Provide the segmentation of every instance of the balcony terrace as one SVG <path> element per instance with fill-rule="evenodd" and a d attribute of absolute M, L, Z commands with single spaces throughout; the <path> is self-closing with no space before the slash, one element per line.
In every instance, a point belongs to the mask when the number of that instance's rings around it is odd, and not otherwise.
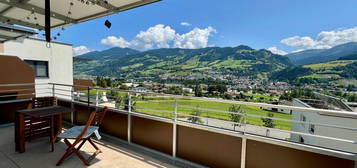
<path fill-rule="evenodd" d="M 151 93 L 138 93 L 122 90 L 79 86 L 55 84 L 40 84 L 35 91 L 31 88 L 20 88 L 21 91 L 30 90 L 35 92 L 20 93 L 22 97 L 20 99 L 4 100 L 0 102 L 1 116 L 1 123 L 13 123 L 13 115 L 16 110 L 30 107 L 30 98 L 34 96 L 55 96 L 59 98 L 58 105 L 72 108 L 72 113 L 63 116 L 64 122 L 68 125 L 80 125 L 86 122 L 89 112 L 102 107 L 100 99 L 101 91 L 116 92 L 125 100 L 120 103 L 118 97 L 108 95 L 109 100 L 106 105 L 114 104 L 106 116 L 100 129 L 105 138 L 96 142 L 104 152 L 98 155 L 97 159 L 92 162 L 92 167 L 215 167 L 223 168 L 227 167 L 256 168 L 265 167 L 284 168 L 288 167 L 295 168 L 330 168 L 339 167 L 354 168 L 356 157 L 354 150 L 357 144 L 354 138 L 344 137 L 339 135 L 331 136 L 300 132 L 291 129 L 290 124 L 314 124 L 318 126 L 355 132 L 356 128 L 323 123 L 313 123 L 309 121 L 304 121 L 275 117 L 270 117 L 251 113 L 250 109 L 261 109 L 274 108 L 300 111 L 306 113 L 315 113 L 353 117 L 357 115 L 352 112 L 278 105 L 260 103 L 242 102 L 218 99 L 189 97 Z M 2 164 L 20 167 L 38 167 L 38 160 L 45 160 L 44 164 L 48 167 L 55 166 L 56 161 L 64 151 L 64 143 L 60 142 L 56 144 L 54 153 L 49 152 L 49 148 L 39 148 L 35 146 L 46 146 L 48 142 L 40 140 L 28 143 L 26 152 L 22 154 L 16 154 L 13 133 L 13 126 L 0 128 L 2 157 L 1 155 Z M 242 122 L 229 121 L 223 117 L 233 113 L 226 110 L 219 110 L 203 106 L 198 108 L 193 101 L 200 102 L 247 106 L 261 108 L 245 108 L 245 113 L 241 112 L 235 113 L 247 119 Z M 343 148 L 336 146 L 327 146 L 298 142 L 291 139 L 291 135 L 297 135 L 330 141 L 348 146 Z M 253 118 L 269 118 L 276 121 L 280 121 L 281 128 L 267 128 L 255 123 Z M 84 166 L 77 158 L 73 157 L 68 161 L 63 163 L 63 167 L 69 167 Z M 11 87 L 12 92 L 17 84 L 6 84 L 1 86 L 5 92 L 4 88 Z M 201 114 L 188 113 L 189 108 L 191 111 L 200 110 Z M 12 93 L 1 97 L 17 97 Z M 85 153 L 90 154 L 90 148 L 84 148 Z M 193 119 L 203 121 L 193 123 Z M 34 84 L 21 84 L 22 87 Z M 145 103 L 152 106 L 145 106 Z"/>
<path fill-rule="evenodd" d="M 50 148 L 47 138 L 36 140 L 27 144 L 25 153 L 20 154 L 14 151 L 14 127 L 10 125 L 0 127 L 1 140 L 0 143 L 0 167 L 5 168 L 13 168 L 44 167 L 48 168 L 53 167 L 57 167 L 55 164 L 65 151 L 66 147 L 64 143 L 55 143 L 55 152 L 49 152 Z M 94 159 L 91 163 L 91 167 L 101 168 L 101 167 L 130 168 L 134 167 L 147 168 L 170 168 L 179 167 L 171 164 L 169 159 L 165 159 L 165 157 L 158 157 L 158 155 L 151 152 L 140 150 L 120 141 L 114 141 L 107 138 L 106 140 L 96 141 L 95 142 L 103 152 Z M 86 167 L 77 157 L 71 157 L 59 167 L 68 167 L 75 168 Z M 84 156 L 90 155 L 94 151 L 87 143 L 82 149 Z"/>

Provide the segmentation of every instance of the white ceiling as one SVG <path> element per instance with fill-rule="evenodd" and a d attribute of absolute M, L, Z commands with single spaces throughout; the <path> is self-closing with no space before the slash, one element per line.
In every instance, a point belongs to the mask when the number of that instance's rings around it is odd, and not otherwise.
<path fill-rule="evenodd" d="M 56 28 L 68 25 L 76 24 L 82 22 L 94 19 L 100 17 L 127 10 L 155 2 L 159 1 L 161 0 L 82 0 L 85 2 L 81 4 L 81 0 L 51 0 L 51 28 Z M 39 29 L 44 29 L 45 24 L 44 9 L 44 4 L 45 0 L 0 0 L 0 22 L 8 24 L 13 24 Z M 99 4 L 95 4 L 91 2 L 99 2 Z M 85 3 L 88 1 L 88 5 Z M 73 5 L 70 5 L 72 1 Z M 71 14 L 68 14 L 69 10 Z"/>

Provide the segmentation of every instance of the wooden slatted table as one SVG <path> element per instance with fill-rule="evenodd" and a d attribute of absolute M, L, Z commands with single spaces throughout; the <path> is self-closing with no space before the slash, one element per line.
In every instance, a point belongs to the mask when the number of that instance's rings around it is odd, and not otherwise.
<path fill-rule="evenodd" d="M 61 133 L 62 129 L 62 113 L 70 113 L 71 109 L 66 107 L 58 106 L 50 106 L 48 107 L 44 107 L 32 109 L 18 110 L 15 115 L 15 135 L 16 151 L 21 152 L 19 153 L 25 152 L 25 142 L 28 141 L 39 138 L 49 136 L 52 147 L 52 152 L 54 149 L 53 144 L 55 140 L 56 135 Z"/>

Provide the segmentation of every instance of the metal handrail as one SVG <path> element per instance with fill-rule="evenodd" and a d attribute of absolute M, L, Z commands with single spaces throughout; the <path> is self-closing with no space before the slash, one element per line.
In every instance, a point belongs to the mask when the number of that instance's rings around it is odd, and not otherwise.
<path fill-rule="evenodd" d="M 25 89 L 12 89 L 4 90 L 0 90 L 0 94 L 2 92 L 9 92 L 22 91 L 35 91 L 35 88 L 29 88 Z"/>
<path fill-rule="evenodd" d="M 322 109 L 314 108 L 300 107 L 292 106 L 280 105 L 276 105 L 264 103 L 249 102 L 239 101 L 227 100 L 214 98 L 200 97 L 193 97 L 189 96 L 175 95 L 160 93 L 149 92 L 144 94 L 152 94 L 162 96 L 167 96 L 176 99 L 186 99 L 195 100 L 208 101 L 224 103 L 241 105 L 245 105 L 258 107 L 269 108 L 275 108 L 289 110 L 295 110 L 304 112 L 317 113 L 325 114 L 330 115 L 342 115 L 348 117 L 356 117 L 357 119 L 357 113 L 355 112 L 343 111 L 334 110 Z M 92 87 L 77 85 L 71 85 L 77 87 L 81 87 L 93 89 L 110 90 L 127 92 L 128 93 L 140 93 L 142 92 L 138 92 L 125 90 L 114 88 L 113 89 L 105 88 Z M 62 86 L 72 86 L 70 85 L 49 83 L 52 84 Z"/>

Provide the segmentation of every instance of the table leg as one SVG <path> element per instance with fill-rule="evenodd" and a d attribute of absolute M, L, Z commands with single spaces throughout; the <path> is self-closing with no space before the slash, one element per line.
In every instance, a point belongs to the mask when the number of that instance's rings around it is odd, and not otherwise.
<path fill-rule="evenodd" d="M 58 114 L 57 117 L 57 132 L 56 130 L 57 135 L 62 133 L 62 114 Z"/>
<path fill-rule="evenodd" d="M 55 139 L 54 134 L 55 134 L 54 131 L 55 133 L 54 126 L 54 115 L 51 115 L 51 120 L 50 118 L 51 122 L 50 120 L 51 127 L 50 125 L 51 129 L 50 127 L 50 136 L 51 148 L 51 152 L 55 151 L 54 150 L 54 137 Z"/>
<path fill-rule="evenodd" d="M 55 128 L 55 137 L 57 137 L 57 134 L 58 135 L 62 133 L 62 114 L 58 114 L 57 116 L 56 114 L 55 123 L 56 123 Z M 55 142 L 57 142 L 60 140 L 57 138 L 55 140 Z"/>
<path fill-rule="evenodd" d="M 18 115 L 19 115 L 16 111 L 15 116 L 15 134 L 14 138 L 15 136 L 14 142 L 15 140 L 15 151 L 19 151 L 19 140 L 18 142 L 19 134 L 19 130 L 18 132 L 19 128 L 18 130 L 19 126 L 19 120 L 18 122 L 19 118 Z"/>
<path fill-rule="evenodd" d="M 25 152 L 25 116 L 23 114 L 19 113 L 18 115 L 17 113 L 17 120 L 16 118 L 17 125 L 16 123 L 17 127 L 15 130 L 17 133 L 15 133 L 15 135 L 16 149 L 21 153 Z"/>

